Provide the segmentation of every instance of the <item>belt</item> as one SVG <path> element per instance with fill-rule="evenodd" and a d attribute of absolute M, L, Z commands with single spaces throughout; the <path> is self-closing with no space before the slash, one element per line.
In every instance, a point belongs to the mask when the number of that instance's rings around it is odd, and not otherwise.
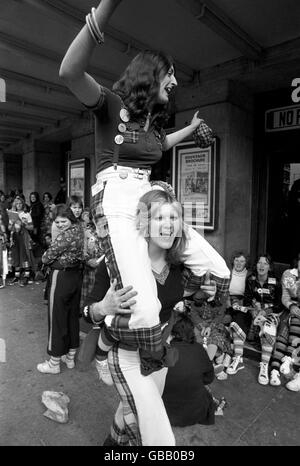
<path fill-rule="evenodd" d="M 148 180 L 152 170 L 148 169 L 135 168 L 129 167 L 117 166 L 116 168 L 112 167 L 105 169 L 96 175 L 97 181 L 104 181 L 107 179 L 111 178 L 120 177 L 121 179 L 125 179 L 129 177 L 139 179 L 146 179 Z"/>

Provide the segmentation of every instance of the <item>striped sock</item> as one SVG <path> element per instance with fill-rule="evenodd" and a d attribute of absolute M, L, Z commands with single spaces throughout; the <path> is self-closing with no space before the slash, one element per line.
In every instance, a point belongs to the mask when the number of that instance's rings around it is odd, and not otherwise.
<path fill-rule="evenodd" d="M 66 359 L 69 361 L 74 361 L 76 353 L 77 350 L 75 349 L 69 349 L 68 353 L 66 355 Z"/>
<path fill-rule="evenodd" d="M 235 356 L 243 356 L 244 342 L 235 332 L 233 336 L 234 355 Z"/>
<path fill-rule="evenodd" d="M 56 367 L 60 365 L 60 357 L 55 357 L 51 356 L 49 360 L 49 366 L 54 367 Z"/>
<path fill-rule="evenodd" d="M 261 346 L 262 350 L 261 357 L 261 362 L 266 363 L 268 364 L 270 360 L 272 354 L 273 348 L 273 346 L 269 344 L 265 338 L 261 338 Z"/>

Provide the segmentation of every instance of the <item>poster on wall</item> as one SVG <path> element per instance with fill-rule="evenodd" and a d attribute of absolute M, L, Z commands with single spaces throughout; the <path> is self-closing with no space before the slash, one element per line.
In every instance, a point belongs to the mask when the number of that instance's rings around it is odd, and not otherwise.
<path fill-rule="evenodd" d="M 196 228 L 208 230 L 214 230 L 216 227 L 216 151 L 217 140 L 215 139 L 213 145 L 204 149 L 197 147 L 194 142 L 187 142 L 181 143 L 173 148 L 172 181 L 177 197 L 183 208 L 184 221 L 190 225 Z"/>
<path fill-rule="evenodd" d="M 82 159 L 73 160 L 68 162 L 68 196 L 72 196 L 74 195 L 79 196 L 82 200 L 84 205 L 86 205 L 87 198 L 86 193 L 88 174 L 88 160 L 84 158 Z"/>

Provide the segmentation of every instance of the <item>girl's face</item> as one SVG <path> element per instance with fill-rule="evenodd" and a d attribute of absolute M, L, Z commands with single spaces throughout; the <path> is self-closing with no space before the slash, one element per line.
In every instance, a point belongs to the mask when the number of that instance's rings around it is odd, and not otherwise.
<path fill-rule="evenodd" d="M 241 272 L 245 269 L 246 263 L 246 259 L 242 254 L 241 256 L 234 258 L 234 260 L 233 267 L 236 272 Z"/>
<path fill-rule="evenodd" d="M 79 203 L 75 203 L 70 206 L 70 208 L 72 211 L 76 219 L 77 219 L 81 216 L 83 208 L 82 210 L 82 208 L 80 204 Z"/>
<path fill-rule="evenodd" d="M 82 219 L 86 225 L 89 223 L 89 214 L 88 212 L 84 212 L 82 215 Z"/>
<path fill-rule="evenodd" d="M 3 202 L 5 201 L 5 196 L 6 195 L 2 194 L 0 196 L 0 201 Z"/>
<path fill-rule="evenodd" d="M 15 202 L 15 207 L 17 211 L 22 211 L 23 209 L 23 204 L 21 200 L 17 199 Z"/>
<path fill-rule="evenodd" d="M 67 218 L 65 217 L 57 216 L 55 219 L 55 223 L 58 229 L 62 231 L 64 231 L 71 227 L 72 222 Z"/>
<path fill-rule="evenodd" d="M 30 197 L 30 201 L 34 203 L 35 201 L 36 203 L 36 196 L 33 194 L 31 194 Z"/>
<path fill-rule="evenodd" d="M 43 198 L 44 202 L 50 202 L 50 199 L 48 194 L 44 194 Z"/>
<path fill-rule="evenodd" d="M 171 248 L 173 244 L 176 237 L 180 235 L 182 225 L 181 218 L 175 206 L 171 204 L 164 204 L 158 207 L 154 205 L 151 210 L 152 212 L 149 227 L 149 237 L 150 235 L 149 243 L 158 247 L 166 250 Z"/>
<path fill-rule="evenodd" d="M 270 265 L 266 257 L 260 257 L 257 263 L 257 269 L 258 275 L 262 275 L 261 276 L 268 274 L 268 273 L 270 269 Z"/>
<path fill-rule="evenodd" d="M 177 86 L 177 81 L 175 77 L 175 73 L 173 65 L 166 74 L 162 76 L 160 82 L 160 86 L 158 94 L 158 103 L 165 104 L 169 101 L 169 95 L 172 91 L 175 86 Z"/>

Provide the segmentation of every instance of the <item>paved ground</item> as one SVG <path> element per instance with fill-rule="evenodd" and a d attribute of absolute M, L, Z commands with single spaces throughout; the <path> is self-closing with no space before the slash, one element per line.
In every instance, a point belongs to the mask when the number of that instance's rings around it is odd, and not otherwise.
<path fill-rule="evenodd" d="M 22 289 L 17 285 L 0 289 L 0 446 L 94 446 L 101 445 L 109 430 L 110 423 L 117 404 L 117 397 L 114 389 L 99 383 L 93 366 L 87 371 L 69 370 L 64 366 L 61 375 L 41 375 L 36 369 L 36 364 L 44 360 L 46 356 L 47 322 L 47 309 L 43 302 L 43 284 L 32 284 Z M 225 396 L 228 402 L 223 417 L 217 417 L 214 426 L 205 427 L 200 425 L 174 429 L 178 446 L 300 446 L 300 393 L 291 393 L 283 387 L 275 388 L 270 386 L 262 387 L 257 383 L 258 363 L 247 358 L 246 368 L 226 381 L 216 381 L 211 385 L 215 396 Z M 43 416 L 45 408 L 41 401 L 41 396 L 44 390 L 62 391 L 70 397 L 68 424 L 59 424 Z"/>

